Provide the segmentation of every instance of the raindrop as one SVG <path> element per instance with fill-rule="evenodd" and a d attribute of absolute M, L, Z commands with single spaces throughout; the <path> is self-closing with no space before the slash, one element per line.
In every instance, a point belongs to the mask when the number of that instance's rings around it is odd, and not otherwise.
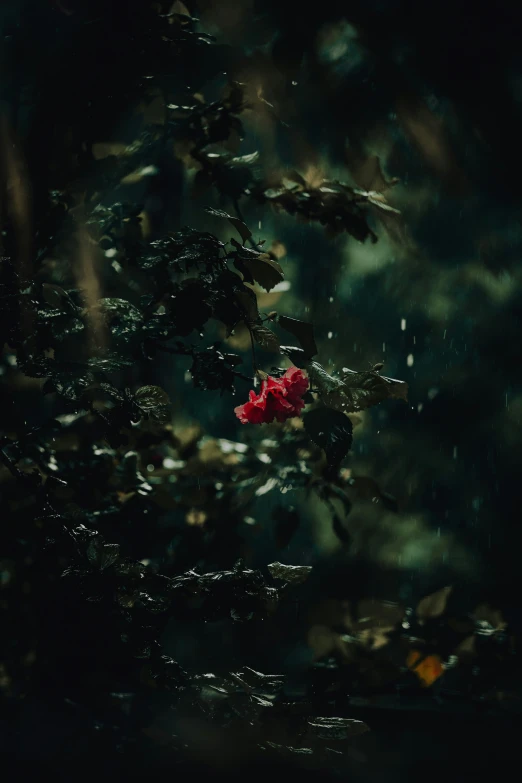
<path fill-rule="evenodd" d="M 404 319 L 401 319 L 401 330 L 404 331 L 406 330 L 406 319 L 402 318 Z"/>
<path fill-rule="evenodd" d="M 413 354 L 409 354 L 407 358 L 407 366 L 409 367 L 413 366 L 414 362 L 414 358 Z"/>

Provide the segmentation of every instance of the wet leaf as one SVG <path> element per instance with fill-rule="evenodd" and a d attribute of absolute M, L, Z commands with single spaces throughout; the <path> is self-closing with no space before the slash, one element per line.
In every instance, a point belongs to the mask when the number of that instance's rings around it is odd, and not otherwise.
<path fill-rule="evenodd" d="M 69 294 L 65 290 L 58 286 L 45 283 L 42 286 L 42 291 L 45 301 L 51 307 L 60 310 L 68 310 L 75 313 L 79 308 L 76 307 Z"/>
<path fill-rule="evenodd" d="M 211 215 L 221 218 L 227 219 L 236 229 L 240 235 L 244 243 L 252 237 L 252 233 L 241 219 L 230 215 L 222 210 L 218 210 L 208 207 L 205 211 Z"/>
<path fill-rule="evenodd" d="M 308 721 L 308 728 L 309 734 L 324 740 L 331 740 L 342 741 L 369 731 L 369 727 L 362 721 L 348 718 L 330 717 L 316 717 Z"/>
<path fill-rule="evenodd" d="M 243 289 L 235 292 L 235 298 L 244 314 L 244 318 L 247 322 L 256 323 L 259 319 L 259 314 L 257 304 L 257 299 L 255 293 L 250 289 L 244 286 Z"/>
<path fill-rule="evenodd" d="M 158 421 L 168 421 L 169 417 L 168 408 L 170 404 L 170 400 L 168 395 L 161 387 L 155 386 L 144 386 L 137 390 L 134 396 L 134 401 L 140 410 Z"/>
<path fill-rule="evenodd" d="M 340 378 L 333 377 L 320 365 L 316 362 L 311 362 L 309 366 L 309 373 L 313 384 L 318 387 L 320 396 L 324 403 L 335 410 L 349 413 L 361 411 L 373 406 L 387 399 L 399 399 L 407 401 L 408 386 L 405 382 L 383 376 L 374 370 L 358 372 L 344 368 Z"/>
<path fill-rule="evenodd" d="M 65 398 L 73 401 L 81 398 L 85 391 L 94 381 L 94 375 L 86 371 L 80 371 L 77 373 L 56 373 L 49 380 L 44 387 L 44 391 L 55 391 Z"/>
<path fill-rule="evenodd" d="M 325 451 L 326 457 L 330 466 L 338 465 L 350 450 L 352 442 L 353 425 L 349 418 L 340 412 L 327 407 L 319 407 L 303 415 L 303 421 L 305 429 L 313 442 Z"/>
<path fill-rule="evenodd" d="M 310 359 L 318 352 L 315 340 L 313 324 L 284 316 L 279 316 L 278 322 L 281 327 L 297 338 L 307 358 Z"/>
<path fill-rule="evenodd" d="M 140 408 L 147 411 L 155 408 L 158 406 L 165 406 L 170 404 L 170 400 L 168 395 L 161 387 L 155 386 L 143 386 L 137 390 L 134 396 L 136 401 Z"/>
<path fill-rule="evenodd" d="M 301 584 L 308 578 L 312 570 L 312 567 L 304 566 L 295 566 L 285 565 L 279 562 L 275 562 L 268 565 L 267 567 L 271 575 L 274 579 L 278 579 L 291 584 Z"/>
<path fill-rule="evenodd" d="M 143 316 L 139 309 L 126 300 L 118 298 L 101 299 L 93 309 L 101 314 L 105 322 L 108 326 L 114 338 L 123 341 L 129 341 L 141 327 L 143 323 Z"/>
<path fill-rule="evenodd" d="M 284 279 L 284 274 L 280 264 L 266 253 L 262 253 L 248 257 L 241 255 L 236 262 L 237 267 L 245 276 L 246 282 L 250 282 L 255 281 L 268 292 Z"/>
<path fill-rule="evenodd" d="M 103 570 L 114 564 L 118 561 L 120 554 L 120 547 L 116 544 L 105 544 L 99 539 L 92 539 L 87 548 L 87 556 L 91 564 L 97 568 Z"/>
<path fill-rule="evenodd" d="M 194 385 L 198 388 L 212 390 L 223 390 L 233 391 L 234 387 L 235 375 L 234 367 L 241 363 L 241 359 L 237 356 L 233 354 L 226 354 L 221 351 L 214 345 L 205 350 L 195 353 L 190 371 L 193 379 Z"/>
<path fill-rule="evenodd" d="M 94 372 L 113 372 L 127 366 L 131 366 L 133 364 L 132 360 L 116 355 L 101 357 L 91 357 L 87 362 L 88 367 Z"/>
<path fill-rule="evenodd" d="M 267 326 L 256 324 L 251 324 L 249 327 L 253 335 L 255 340 L 260 346 L 266 350 L 274 352 L 279 352 L 279 342 L 277 337 Z"/>

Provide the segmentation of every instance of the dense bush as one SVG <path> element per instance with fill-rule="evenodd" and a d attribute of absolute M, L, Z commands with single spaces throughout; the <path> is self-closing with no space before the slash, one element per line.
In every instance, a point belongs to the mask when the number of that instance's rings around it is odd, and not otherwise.
<path fill-rule="evenodd" d="M 257 20 L 241 45 L 217 42 L 180 2 L 79 2 L 26 5 L 33 15 L 12 39 L 11 62 L 21 64 L 19 48 L 34 36 L 36 51 L 44 55 L 36 21 L 55 26 L 58 47 L 22 69 L 3 122 L 4 223 L 0 289 L 3 352 L 0 456 L 3 464 L 1 558 L 3 643 L 0 684 L 5 705 L 14 715 L 23 702 L 67 705 L 85 745 L 126 765 L 179 765 L 202 754 L 210 763 L 241 762 L 248 754 L 321 769 L 342 766 L 348 740 L 368 729 L 351 708 L 350 697 L 390 691 L 401 683 L 417 692 L 459 672 L 456 688 L 475 700 L 499 691 L 498 668 L 508 679 L 515 664 L 503 614 L 486 604 L 448 613 L 449 586 L 410 603 L 385 595 L 334 596 L 313 610 L 307 631 L 294 607 L 314 603 L 314 563 L 257 562 L 254 531 L 266 524 L 281 553 L 300 529 L 300 513 L 286 501 L 293 491 L 321 502 L 339 544 L 348 551 L 352 539 L 347 521 L 354 502 L 363 499 L 394 516 L 400 506 L 378 480 L 351 473 L 349 456 L 363 411 L 391 400 L 407 401 L 407 383 L 383 375 L 383 363 L 367 356 L 356 370 L 333 364 L 299 300 L 299 279 L 288 281 L 286 250 L 272 231 L 266 240 L 247 216 L 274 215 L 314 225 L 332 242 L 341 235 L 372 244 L 380 231 L 404 239 L 404 225 L 378 158 L 371 155 L 349 168 L 343 182 L 316 166 L 315 143 L 296 136 L 298 103 L 284 102 L 298 76 L 314 83 L 325 64 L 313 62 L 314 40 L 294 38 L 273 9 Z M 233 646 L 230 663 L 181 665 L 168 654 L 172 637 L 203 633 L 207 622 Z M 213 438 L 186 412 L 188 388 L 223 398 Z M 284 644 L 293 633 L 309 644 L 305 663 L 271 675 L 270 645 Z M 295 310 L 281 310 L 266 295 L 283 290 L 293 282 Z M 280 148 L 296 144 L 293 165 L 279 162 Z M 184 202 L 195 199 L 191 226 L 183 226 Z M 333 3 L 323 22 L 331 25 L 343 16 Z M 312 278 L 330 273 L 315 259 Z"/>

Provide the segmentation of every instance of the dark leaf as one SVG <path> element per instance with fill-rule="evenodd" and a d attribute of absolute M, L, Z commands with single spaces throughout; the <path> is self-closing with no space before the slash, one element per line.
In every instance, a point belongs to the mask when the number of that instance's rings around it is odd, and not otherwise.
<path fill-rule="evenodd" d="M 236 157 L 232 158 L 230 162 L 235 165 L 244 165 L 248 166 L 256 162 L 259 158 L 259 152 L 255 150 L 255 152 L 241 156 Z"/>
<path fill-rule="evenodd" d="M 121 488 L 126 491 L 133 490 L 137 491 L 141 495 L 146 496 L 152 492 L 152 488 L 141 473 L 139 466 L 139 456 L 137 452 L 133 451 L 128 451 L 121 459 L 117 467 L 116 474 L 119 480 Z"/>
<path fill-rule="evenodd" d="M 58 373 L 52 376 L 45 386 L 45 391 L 55 391 L 62 396 L 70 400 L 77 400 L 81 398 L 85 391 L 94 381 L 94 374 L 81 370 L 77 373 Z"/>
<path fill-rule="evenodd" d="M 280 352 L 285 355 L 289 357 L 294 364 L 298 367 L 303 369 L 308 367 L 308 359 L 303 349 L 293 346 L 280 346 Z"/>
<path fill-rule="evenodd" d="M 343 386 L 340 394 L 334 392 L 331 396 L 331 400 L 337 402 L 338 409 L 350 412 L 360 411 L 372 406 L 386 399 L 400 399 L 407 402 L 408 386 L 405 382 L 385 377 L 374 371 L 356 372 L 344 368 L 342 375 Z M 328 398 L 324 401 L 331 404 Z"/>
<path fill-rule="evenodd" d="M 309 756 L 313 755 L 313 751 L 311 748 L 288 746 L 275 743 L 271 741 L 266 741 L 265 745 L 279 755 L 279 754 L 290 757 L 295 756 Z"/>
<path fill-rule="evenodd" d="M 112 355 L 113 356 L 99 357 L 91 357 L 87 362 L 88 367 L 94 372 L 113 372 L 124 367 L 133 365 L 132 361 L 123 357 Z"/>
<path fill-rule="evenodd" d="M 246 287 L 244 285 L 242 289 L 235 292 L 235 298 L 243 313 L 244 320 L 251 323 L 259 320 L 259 315 L 257 303 L 257 298 L 254 292 Z"/>
<path fill-rule="evenodd" d="M 271 575 L 274 579 L 278 579 L 291 584 L 301 584 L 308 578 L 312 570 L 312 566 L 295 566 L 285 565 L 279 562 L 275 562 L 268 565 L 267 567 Z"/>
<path fill-rule="evenodd" d="M 303 415 L 303 420 L 305 429 L 313 442 L 325 451 L 326 457 L 330 466 L 338 465 L 346 455 L 351 448 L 353 425 L 349 418 L 340 412 L 327 407 L 319 407 Z"/>
<path fill-rule="evenodd" d="M 155 386 L 143 386 L 137 390 L 134 396 L 134 399 L 139 408 L 146 412 L 150 412 L 153 411 L 159 407 L 164 407 L 170 405 L 170 400 L 168 395 L 161 387 Z"/>
<path fill-rule="evenodd" d="M 113 337 L 124 342 L 129 341 L 141 327 L 143 324 L 143 316 L 139 309 L 126 300 L 117 298 L 107 298 L 99 300 L 94 309 L 100 313 L 110 330 Z"/>
<path fill-rule="evenodd" d="M 332 376 L 317 362 L 311 362 L 306 366 L 313 386 L 317 387 L 321 396 L 342 389 L 342 382 L 338 379 Z"/>
<path fill-rule="evenodd" d="M 42 286 L 42 293 L 47 304 L 54 309 L 63 310 L 68 310 L 74 312 L 78 309 L 74 304 L 69 294 L 63 289 L 58 286 L 45 283 Z"/>
<path fill-rule="evenodd" d="M 348 718 L 330 717 L 316 717 L 308 721 L 308 728 L 309 734 L 324 740 L 333 740 L 342 741 L 370 730 L 364 722 Z"/>
<path fill-rule="evenodd" d="M 119 560 L 120 548 L 117 544 L 105 544 L 99 537 L 91 540 L 87 548 L 87 556 L 91 564 L 102 571 L 115 563 Z"/>
<path fill-rule="evenodd" d="M 214 216 L 227 219 L 234 226 L 240 235 L 244 243 L 252 237 L 252 234 L 243 221 L 236 217 L 230 215 L 223 211 L 214 209 L 209 207 L 205 211 Z"/>
<path fill-rule="evenodd" d="M 368 408 L 381 402 L 386 399 L 398 399 L 407 400 L 408 385 L 404 382 L 382 376 L 375 370 L 359 372 L 343 369 L 341 378 L 332 377 L 318 362 L 311 362 L 308 366 L 308 371 L 313 385 L 317 387 L 322 400 L 326 405 L 340 412 L 357 412 Z"/>
<path fill-rule="evenodd" d="M 249 328 L 253 335 L 255 340 L 260 346 L 266 350 L 274 352 L 279 352 L 279 342 L 277 337 L 267 326 L 256 324 L 248 324 Z"/>
<path fill-rule="evenodd" d="M 317 348 L 314 335 L 314 329 L 312 324 L 284 316 L 279 316 L 278 322 L 281 327 L 297 338 L 307 358 L 310 359 L 317 354 Z"/>
<path fill-rule="evenodd" d="M 236 258 L 235 265 L 244 275 L 246 282 L 250 282 L 255 281 L 268 292 L 284 279 L 284 274 L 282 268 L 278 262 L 270 257 L 267 253 L 257 253 L 253 252 L 247 256 L 243 253 Z"/>
<path fill-rule="evenodd" d="M 233 354 L 225 354 L 220 351 L 214 345 L 205 350 L 195 353 L 192 365 L 190 369 L 194 384 L 198 388 L 212 390 L 224 390 L 233 391 L 235 378 L 234 367 L 241 362 L 240 358 Z"/>

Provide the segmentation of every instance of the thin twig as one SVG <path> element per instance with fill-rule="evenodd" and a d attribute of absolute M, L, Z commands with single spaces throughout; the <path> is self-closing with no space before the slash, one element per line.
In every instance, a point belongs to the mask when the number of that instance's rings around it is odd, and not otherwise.
<path fill-rule="evenodd" d="M 256 359 L 255 349 L 254 338 L 252 330 L 249 328 L 250 339 L 251 343 L 252 359 L 253 369 L 255 374 L 257 375 L 258 371 Z"/>

